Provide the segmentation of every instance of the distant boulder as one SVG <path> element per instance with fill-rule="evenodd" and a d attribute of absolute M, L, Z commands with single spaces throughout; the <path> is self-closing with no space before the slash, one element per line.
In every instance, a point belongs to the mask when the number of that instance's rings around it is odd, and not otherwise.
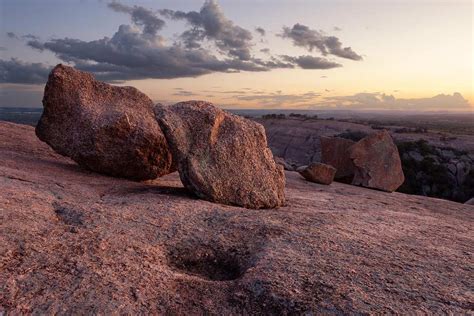
<path fill-rule="evenodd" d="M 385 130 L 370 135 L 364 138 L 349 148 L 349 155 L 355 167 L 355 175 L 352 184 L 391 192 L 396 190 L 405 181 L 398 150 L 389 133 Z"/>
<path fill-rule="evenodd" d="M 308 181 L 327 185 L 331 184 L 333 181 L 336 173 L 336 169 L 329 165 L 321 163 L 312 163 L 307 166 L 303 166 L 297 169 L 300 174 Z"/>
<path fill-rule="evenodd" d="M 463 204 L 469 205 L 473 205 L 474 207 L 474 197 L 470 199 Z"/>
<path fill-rule="evenodd" d="M 352 182 L 354 175 L 354 165 L 350 157 L 348 149 L 356 143 L 351 140 L 343 138 L 335 137 L 320 137 L 321 149 L 321 162 L 332 166 L 338 170 L 335 175 L 335 179 L 341 182 L 350 183 Z"/>
<path fill-rule="evenodd" d="M 173 154 L 173 158 L 177 161 L 180 177 L 185 187 L 201 198 L 209 201 L 252 208 L 272 208 L 280 206 L 285 202 L 284 195 L 285 177 L 282 166 L 276 164 L 268 146 L 263 126 L 257 123 L 226 112 L 206 102 L 200 101 L 190 101 L 180 103 L 167 107 L 159 105 L 155 107 L 156 118 L 165 134 Z"/>
<path fill-rule="evenodd" d="M 136 180 L 154 179 L 171 171 L 172 157 L 165 138 L 154 116 L 152 101 L 144 94 L 132 87 L 119 87 L 96 81 L 92 75 L 63 65 L 57 65 L 50 74 L 45 90 L 43 101 L 44 110 L 36 129 L 36 134 L 40 139 L 48 144 L 57 152 L 72 159 L 82 166 L 94 171 L 108 175 Z"/>

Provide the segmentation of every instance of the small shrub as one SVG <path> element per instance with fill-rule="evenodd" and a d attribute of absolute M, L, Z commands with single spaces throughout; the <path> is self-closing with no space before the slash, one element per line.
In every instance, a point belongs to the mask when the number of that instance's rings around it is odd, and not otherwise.
<path fill-rule="evenodd" d="M 285 114 L 266 114 L 261 116 L 263 117 L 261 118 L 266 119 L 284 119 L 286 118 Z"/>
<path fill-rule="evenodd" d="M 290 113 L 289 116 L 289 117 L 298 118 L 306 118 L 309 117 L 305 114 L 294 113 Z"/>
<path fill-rule="evenodd" d="M 385 127 L 380 125 L 372 125 L 371 128 L 375 130 L 381 130 L 385 129 Z"/>

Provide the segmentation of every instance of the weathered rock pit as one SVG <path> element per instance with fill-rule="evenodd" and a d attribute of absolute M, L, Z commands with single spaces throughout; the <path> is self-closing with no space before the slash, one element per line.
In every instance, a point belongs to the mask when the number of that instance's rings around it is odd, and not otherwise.
<path fill-rule="evenodd" d="M 252 262 L 247 258 L 243 257 L 238 253 L 237 249 L 223 249 L 204 244 L 199 246 L 193 245 L 182 246 L 171 250 L 168 255 L 168 262 L 170 266 L 181 272 L 191 275 L 197 276 L 201 278 L 213 281 L 229 281 L 238 279 L 243 276 L 250 266 Z"/>
<path fill-rule="evenodd" d="M 209 281 L 231 281 L 243 278 L 247 271 L 258 264 L 259 259 L 264 255 L 264 249 L 268 245 L 269 239 L 281 235 L 281 231 L 277 228 L 260 221 L 256 223 L 248 222 L 239 215 L 221 213 L 216 210 L 214 212 L 199 214 L 199 228 L 197 232 L 194 226 L 190 226 L 186 223 L 178 224 L 180 232 L 187 237 L 172 240 L 166 245 L 167 253 L 166 252 L 167 263 L 173 271 Z"/>

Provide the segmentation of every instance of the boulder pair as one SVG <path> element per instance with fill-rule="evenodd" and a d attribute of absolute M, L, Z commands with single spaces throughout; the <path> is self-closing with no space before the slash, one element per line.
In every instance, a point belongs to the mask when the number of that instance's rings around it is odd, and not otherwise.
<path fill-rule="evenodd" d="M 383 130 L 367 136 L 357 142 L 347 139 L 335 137 L 321 137 L 321 159 L 322 163 L 315 162 L 307 166 L 302 166 L 296 170 L 308 181 L 329 185 L 335 178 L 337 181 L 390 192 L 394 191 L 405 181 L 398 150 L 387 130 Z"/>
<path fill-rule="evenodd" d="M 184 186 L 200 198 L 219 203 L 235 205 L 251 208 L 273 208 L 283 205 L 285 180 L 283 168 L 275 163 L 267 143 L 264 128 L 260 124 L 226 112 L 206 102 L 198 101 L 183 102 L 170 106 L 155 105 L 146 95 L 132 87 L 117 87 L 95 80 L 92 75 L 64 65 L 58 65 L 50 72 L 43 99 L 44 112 L 36 128 L 37 136 L 52 147 L 56 152 L 69 157 L 82 166 L 96 172 L 138 181 L 152 179 L 178 170 Z"/>
<path fill-rule="evenodd" d="M 321 159 L 323 163 L 330 165 L 336 168 L 335 179 L 341 182 L 349 183 L 355 185 L 391 192 L 399 188 L 404 182 L 404 176 L 398 150 L 391 137 L 388 131 L 383 130 L 367 136 L 357 142 L 351 140 L 335 137 L 321 137 Z"/>

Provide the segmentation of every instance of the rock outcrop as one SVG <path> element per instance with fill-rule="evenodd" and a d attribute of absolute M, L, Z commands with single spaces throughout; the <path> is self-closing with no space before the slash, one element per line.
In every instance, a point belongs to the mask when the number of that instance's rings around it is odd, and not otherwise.
<path fill-rule="evenodd" d="M 353 162 L 355 167 L 355 172 L 352 184 L 391 192 L 396 190 L 405 181 L 398 150 L 390 135 L 386 130 L 381 130 L 364 138 L 349 148 L 349 152 L 350 158 Z"/>
<path fill-rule="evenodd" d="M 188 101 L 169 106 L 156 105 L 155 109 L 156 117 L 166 137 L 173 155 L 173 159 L 177 162 L 179 174 L 184 186 L 199 197 L 211 201 L 226 204 L 243 206 L 249 208 L 273 208 L 283 205 L 285 180 L 283 168 L 275 163 L 271 152 L 268 148 L 264 129 L 260 124 L 226 112 L 206 102 L 200 101 Z"/>
<path fill-rule="evenodd" d="M 405 181 L 401 187 L 396 190 L 399 192 L 434 197 L 451 200 L 463 203 L 474 195 L 474 138 L 469 135 L 452 135 L 447 139 L 436 131 L 412 134 L 400 133 L 396 129 L 390 133 L 397 146 L 401 158 Z M 296 168 L 314 162 L 323 162 L 320 137 L 335 137 L 347 138 L 356 141 L 376 131 L 371 126 L 336 120 L 297 119 L 292 117 L 273 119 L 255 119 L 265 127 L 269 145 L 274 154 Z M 337 174 L 335 178 L 337 182 L 351 183 L 352 179 L 340 180 Z"/>
<path fill-rule="evenodd" d="M 400 191 L 406 193 L 417 194 L 454 200 L 460 202 L 465 202 L 474 195 L 474 154 L 446 147 L 442 148 L 438 148 L 423 140 L 419 140 L 415 142 L 402 142 L 397 144 L 402 161 L 402 165 L 406 179 Z"/>
<path fill-rule="evenodd" d="M 72 159 L 82 166 L 99 173 L 136 180 L 152 179 L 171 172 L 172 159 L 166 140 L 154 116 L 152 101 L 145 95 L 133 87 L 119 87 L 96 81 L 92 75 L 63 65 L 58 65 L 51 72 L 45 90 L 43 101 L 44 111 L 36 129 L 36 133 L 39 138 L 50 145 L 55 151 Z"/>
<path fill-rule="evenodd" d="M 135 182 L 100 175 L 78 167 L 73 161 L 56 153 L 36 138 L 32 127 L 0 122 L 0 314 L 11 315 L 23 314 L 46 315 L 55 314 L 206 315 L 401 314 L 447 314 L 464 315 L 472 312 L 472 273 L 474 212 L 472 206 L 432 198 L 371 190 L 335 182 L 329 187 L 302 181 L 296 172 L 287 172 L 287 204 L 277 210 L 249 210 L 196 199 L 184 189 L 177 174 L 173 173 L 147 182 Z"/>
<path fill-rule="evenodd" d="M 352 182 L 354 175 L 354 170 L 355 168 L 348 151 L 351 146 L 355 144 L 355 142 L 351 140 L 342 138 L 334 137 L 320 137 L 321 149 L 321 162 L 332 166 L 338 170 L 335 175 L 335 179 L 341 182 L 350 183 Z"/>
<path fill-rule="evenodd" d="M 322 155 L 320 137 L 332 137 L 349 129 L 360 129 L 365 132 L 369 133 L 374 131 L 368 126 L 364 126 L 360 124 L 356 124 L 334 120 L 310 119 L 291 117 L 276 119 L 255 118 L 256 121 L 264 126 L 267 136 L 269 146 L 275 156 L 283 158 L 287 163 L 299 166 L 308 165 L 313 162 L 322 162 Z"/>
<path fill-rule="evenodd" d="M 332 183 L 334 179 L 336 173 L 336 169 L 329 165 L 321 163 L 313 163 L 309 165 L 301 168 L 298 168 L 298 172 L 308 181 L 326 185 L 328 185 Z"/>

